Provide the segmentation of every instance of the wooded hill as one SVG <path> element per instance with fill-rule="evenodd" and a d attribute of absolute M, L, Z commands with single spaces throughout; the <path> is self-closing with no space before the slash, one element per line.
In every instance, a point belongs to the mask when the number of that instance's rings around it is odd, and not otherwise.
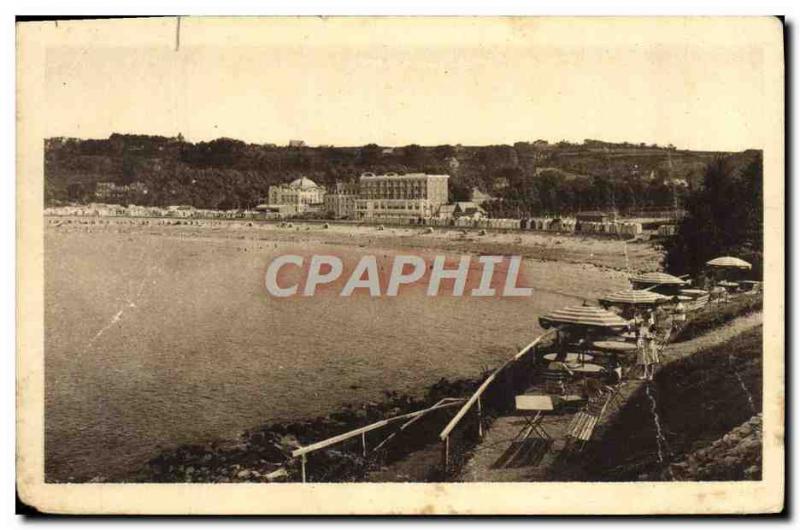
<path fill-rule="evenodd" d="M 514 216 L 573 213 L 580 210 L 616 209 L 622 212 L 658 207 L 669 207 L 701 183 L 707 163 L 725 153 L 678 150 L 674 147 L 586 140 L 581 144 L 536 142 L 519 142 L 512 145 L 472 146 L 459 145 L 384 147 L 373 144 L 357 147 L 259 145 L 226 138 L 196 143 L 161 136 L 113 134 L 107 139 L 52 138 L 45 140 L 45 204 L 95 201 L 95 183 L 112 182 L 118 185 L 140 183 L 118 202 L 165 206 L 179 203 L 214 209 L 251 208 L 265 200 L 269 186 L 306 176 L 324 186 L 357 179 L 362 172 L 420 172 L 449 174 L 451 200 L 469 200 L 474 188 L 497 198 L 486 206 L 494 216 Z"/>

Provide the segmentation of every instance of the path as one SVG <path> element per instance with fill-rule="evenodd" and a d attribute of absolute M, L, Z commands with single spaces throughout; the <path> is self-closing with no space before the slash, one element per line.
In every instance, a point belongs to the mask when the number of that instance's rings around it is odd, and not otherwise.
<path fill-rule="evenodd" d="M 508 449 L 512 439 L 517 435 L 523 426 L 523 418 L 519 416 L 504 416 L 496 419 L 485 433 L 482 442 L 474 449 L 473 454 L 462 469 L 456 481 L 503 482 L 521 482 L 563 480 L 558 474 L 560 454 L 565 444 L 565 437 L 572 415 L 568 414 L 546 415 L 542 424 L 553 440 L 549 447 L 539 447 L 539 454 L 530 455 L 529 461 L 533 464 L 522 467 L 496 468 L 495 464 Z M 662 366 L 720 344 L 738 335 L 762 324 L 762 312 L 758 312 L 739 317 L 720 327 L 688 341 L 671 344 L 662 352 Z M 621 398 L 616 406 L 610 407 L 598 426 L 596 434 L 601 431 L 608 418 L 614 414 L 644 382 L 640 380 L 635 379 L 624 382 L 620 389 Z"/>

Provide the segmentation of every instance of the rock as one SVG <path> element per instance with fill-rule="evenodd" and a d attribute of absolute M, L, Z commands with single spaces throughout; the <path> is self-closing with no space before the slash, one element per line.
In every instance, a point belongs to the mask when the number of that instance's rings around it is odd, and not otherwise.
<path fill-rule="evenodd" d="M 280 468 L 276 470 L 269 473 L 263 476 L 269 481 L 275 481 L 283 479 L 288 478 L 288 473 L 285 468 Z"/>
<path fill-rule="evenodd" d="M 735 451 L 742 453 L 757 453 L 761 445 L 760 439 L 750 437 L 745 439 L 744 439 L 736 446 Z"/>
<path fill-rule="evenodd" d="M 301 445 L 298 440 L 294 435 L 290 434 L 286 434 L 279 438 L 278 443 L 281 449 L 290 451 L 295 449 L 301 447 Z"/>

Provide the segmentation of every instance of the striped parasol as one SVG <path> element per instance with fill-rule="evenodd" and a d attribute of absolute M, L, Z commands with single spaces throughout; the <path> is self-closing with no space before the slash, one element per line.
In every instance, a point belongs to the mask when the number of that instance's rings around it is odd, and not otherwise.
<path fill-rule="evenodd" d="M 706 263 L 706 265 L 714 267 L 726 268 L 749 269 L 753 268 L 751 264 L 741 259 L 735 257 L 729 256 L 723 256 L 711 260 Z"/>
<path fill-rule="evenodd" d="M 649 273 L 641 274 L 630 279 L 632 282 L 644 284 L 659 285 L 685 285 L 687 282 L 675 276 L 661 272 L 651 272 Z"/>
<path fill-rule="evenodd" d="M 612 305 L 652 305 L 669 300 L 669 297 L 651 291 L 627 289 L 600 298 L 600 301 Z"/>
<path fill-rule="evenodd" d="M 571 306 L 550 313 L 539 318 L 540 325 L 546 329 L 554 325 L 562 324 L 608 328 L 624 328 L 628 326 L 628 322 L 616 314 L 612 312 L 602 308 L 594 306 Z"/>

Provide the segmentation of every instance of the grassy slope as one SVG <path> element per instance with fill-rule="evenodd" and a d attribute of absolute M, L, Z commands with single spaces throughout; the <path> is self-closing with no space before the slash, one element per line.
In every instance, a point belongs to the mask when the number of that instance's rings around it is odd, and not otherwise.
<path fill-rule="evenodd" d="M 683 460 L 688 454 L 718 439 L 762 410 L 762 331 L 760 327 L 741 334 L 724 343 L 668 365 L 659 372 L 648 396 L 646 385 L 640 388 L 608 426 L 604 436 L 585 458 L 584 473 L 587 479 L 611 481 L 643 479 L 660 480 L 667 463 Z M 655 400 L 660 425 L 664 437 L 660 444 L 663 462 L 659 462 L 659 445 L 650 396 Z"/>

